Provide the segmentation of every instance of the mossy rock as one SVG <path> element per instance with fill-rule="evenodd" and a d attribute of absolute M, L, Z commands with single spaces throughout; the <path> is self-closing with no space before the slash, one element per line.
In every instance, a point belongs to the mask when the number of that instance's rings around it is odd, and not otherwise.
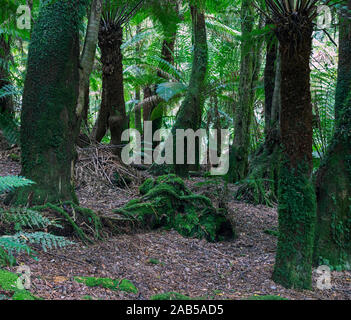
<path fill-rule="evenodd" d="M 224 212 L 215 208 L 212 204 L 210 199 L 202 195 L 198 195 L 191 192 L 185 185 L 184 181 L 180 178 L 173 174 L 158 177 L 157 179 L 149 178 L 140 186 L 140 192 L 142 196 L 129 202 L 122 208 L 117 209 L 114 211 L 138 222 L 141 227 L 155 229 L 160 227 L 173 228 L 178 231 L 181 235 L 188 237 L 204 238 L 211 242 L 234 239 L 235 235 L 234 228 Z"/>
<path fill-rule="evenodd" d="M 130 280 L 124 279 L 116 279 L 106 278 L 86 277 L 74 277 L 75 281 L 80 283 L 84 283 L 86 285 L 90 287 L 100 287 L 112 290 L 119 291 L 125 291 L 125 292 L 137 294 L 138 290 L 135 286 Z"/>
<path fill-rule="evenodd" d="M 193 299 L 189 297 L 179 293 L 175 292 L 165 292 L 167 293 L 157 294 L 150 297 L 150 300 L 189 300 Z"/>
<path fill-rule="evenodd" d="M 249 297 L 246 299 L 244 300 L 290 300 L 288 299 L 280 296 L 274 295 L 263 295 L 261 296 L 253 296 Z"/>
<path fill-rule="evenodd" d="M 26 290 L 25 289 L 21 290 L 17 288 L 17 280 L 19 276 L 19 275 L 16 274 L 3 269 L 0 269 L 0 289 L 7 292 L 11 297 L 10 300 L 38 300 L 41 298 L 36 297 Z"/>

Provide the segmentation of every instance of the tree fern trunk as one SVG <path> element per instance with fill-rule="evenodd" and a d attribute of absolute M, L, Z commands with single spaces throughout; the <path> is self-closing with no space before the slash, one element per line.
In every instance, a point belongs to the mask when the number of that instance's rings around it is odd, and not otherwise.
<path fill-rule="evenodd" d="M 120 146 L 113 149 L 115 154 L 120 155 L 121 136 L 123 131 L 128 128 L 128 119 L 126 115 L 124 95 L 123 78 L 123 66 L 122 62 L 123 58 L 121 49 L 123 33 L 123 28 L 118 24 L 112 24 L 105 27 L 101 25 L 99 36 L 99 46 L 101 50 L 101 59 L 103 66 L 103 76 L 102 83 L 103 89 L 101 107 L 101 124 L 102 128 L 99 128 L 102 134 L 98 137 L 98 139 L 102 138 L 106 131 L 107 125 L 110 129 L 111 133 L 111 144 L 115 146 Z"/>
<path fill-rule="evenodd" d="M 302 289 L 311 289 L 311 268 L 316 210 L 315 194 L 311 180 L 312 158 L 312 110 L 310 88 L 310 69 L 309 64 L 312 42 L 312 22 L 302 14 L 298 13 L 301 24 L 297 26 L 298 30 L 294 32 L 289 25 L 278 25 L 276 32 L 279 42 L 281 69 L 281 112 L 280 125 L 282 149 L 281 167 L 279 173 L 278 207 L 279 219 L 279 234 L 275 265 L 273 275 L 273 279 L 284 286 Z"/>

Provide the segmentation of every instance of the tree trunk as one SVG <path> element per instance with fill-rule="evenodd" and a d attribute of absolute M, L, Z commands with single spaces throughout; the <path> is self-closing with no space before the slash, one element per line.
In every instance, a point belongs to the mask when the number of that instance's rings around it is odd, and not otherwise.
<path fill-rule="evenodd" d="M 29 50 L 27 72 L 24 89 L 21 122 L 22 175 L 36 182 L 35 186 L 21 189 L 17 192 L 13 201 L 19 204 L 39 204 L 69 200 L 77 201 L 72 181 L 73 163 L 76 155 L 74 143 L 74 129 L 76 122 L 75 110 L 78 96 L 79 76 L 78 70 L 79 50 L 79 23 L 81 18 L 76 0 L 69 0 L 50 3 L 42 6 L 39 16 L 34 28 Z"/>
<path fill-rule="evenodd" d="M 135 109 L 134 114 L 135 127 L 142 135 L 143 129 L 142 131 L 141 112 L 141 108 L 140 108 L 136 110 Z M 140 88 L 136 88 L 135 93 L 135 99 L 140 102 L 141 100 Z"/>
<path fill-rule="evenodd" d="M 123 82 L 123 67 L 122 60 L 123 58 L 121 49 L 123 33 L 122 27 L 118 24 L 110 24 L 106 29 L 102 23 L 101 25 L 99 35 L 99 46 L 101 50 L 101 59 L 103 67 L 103 72 L 102 83 L 103 89 L 101 106 L 99 115 L 97 141 L 101 141 L 101 140 L 106 132 L 107 127 L 109 127 L 111 132 L 111 144 L 116 147 L 113 148 L 115 154 L 120 155 L 121 149 L 121 136 L 123 131 L 128 128 L 128 119 L 126 115 Z"/>
<path fill-rule="evenodd" d="M 248 160 L 250 144 L 250 127 L 254 114 L 255 84 L 258 74 L 258 67 L 260 63 L 260 42 L 254 42 L 250 38 L 255 22 L 252 3 L 252 0 L 243 0 L 241 10 L 241 29 L 242 33 L 241 54 L 239 89 L 239 102 L 235 110 L 234 131 L 234 140 L 230 152 L 230 166 L 228 176 L 229 182 L 236 182 L 245 178 L 248 173 Z"/>
<path fill-rule="evenodd" d="M 351 261 L 351 94 L 351 18 L 349 13 L 349 16 L 340 15 L 339 39 L 339 54 L 338 75 L 335 102 L 335 115 L 336 121 L 334 135 L 333 139 L 329 147 L 325 161 L 318 171 L 316 180 L 317 198 L 317 219 L 314 258 L 315 264 L 328 264 L 332 266 L 338 266 L 346 269 L 350 269 Z M 348 5 L 349 10 L 351 10 L 351 1 L 349 0 Z"/>
<path fill-rule="evenodd" d="M 281 112 L 280 125 L 282 149 L 282 159 L 279 174 L 278 208 L 279 220 L 279 234 L 275 265 L 273 275 L 273 280 L 288 288 L 311 289 L 311 268 L 316 210 L 315 192 L 311 182 L 312 156 L 312 110 L 310 88 L 310 72 L 309 61 L 311 53 L 313 23 L 301 13 L 297 13 L 297 18 L 304 22 L 298 25 L 298 30 L 294 32 L 290 24 L 279 24 L 276 31 L 279 41 L 279 45 L 281 68 Z"/>
<path fill-rule="evenodd" d="M 266 38 L 267 45 L 266 46 L 266 63 L 264 73 L 264 79 L 265 101 L 265 106 L 264 110 L 265 118 L 265 134 L 266 140 L 271 127 L 271 120 L 273 99 L 275 83 L 276 66 L 277 56 L 277 44 L 275 43 L 275 39 L 272 39 L 272 33 L 269 33 Z M 266 25 L 272 23 L 267 18 Z"/>
<path fill-rule="evenodd" d="M 4 37 L 4 35 L 0 35 L 0 89 L 1 89 L 5 86 L 9 85 L 10 83 L 8 80 L 9 76 L 8 67 L 8 63 L 11 55 L 10 48 L 10 41 L 6 41 Z M 13 104 L 12 97 L 10 96 L 5 96 L 7 97 L 0 98 L 0 113 L 6 113 L 11 114 L 13 111 Z"/>
<path fill-rule="evenodd" d="M 79 93 L 76 113 L 78 118 L 82 117 L 82 115 L 86 109 L 87 93 L 89 97 L 89 79 L 94 63 L 96 48 L 97 41 L 98 39 L 99 27 L 102 9 L 102 0 L 93 0 L 91 6 L 87 29 L 86 36 L 80 62 L 79 77 L 80 75 L 79 89 Z"/>
<path fill-rule="evenodd" d="M 142 119 L 141 108 L 136 108 L 134 112 L 134 115 L 135 127 L 140 133 L 141 134 L 143 133 L 142 124 Z M 139 85 L 136 89 L 135 87 L 135 98 L 138 102 L 139 104 L 141 101 L 141 91 Z M 136 54 L 137 58 L 140 58 L 141 54 L 141 44 L 139 43 L 137 43 L 136 48 Z M 141 26 L 139 23 L 136 27 L 136 33 L 137 35 L 141 33 Z"/>
<path fill-rule="evenodd" d="M 265 89 L 265 111 L 266 117 L 269 117 L 269 121 L 265 121 L 265 126 L 269 125 L 265 132 L 265 141 L 258 150 L 250 164 L 250 169 L 248 177 L 242 185 L 238 189 L 235 196 L 238 200 L 243 200 L 255 204 L 263 204 L 269 206 L 273 206 L 278 200 L 278 178 L 280 159 L 280 140 L 279 125 L 280 97 L 280 86 L 281 82 L 280 65 L 280 58 L 276 51 L 275 55 L 267 49 L 266 64 L 266 70 L 274 66 L 273 83 L 273 88 L 271 84 L 272 80 L 272 76 L 271 72 L 265 72 L 265 77 L 270 78 L 265 80 Z M 274 61 L 271 60 L 274 55 L 275 57 Z M 275 49 L 277 52 L 277 45 Z"/>
<path fill-rule="evenodd" d="M 174 137 L 177 129 L 192 129 L 195 131 L 200 128 L 201 122 L 204 99 L 204 82 L 206 74 L 208 58 L 206 33 L 205 16 L 201 9 L 191 5 L 192 27 L 194 51 L 191 76 L 186 96 L 178 112 L 175 124 L 173 128 Z M 185 142 L 185 146 L 184 150 L 178 150 L 174 146 L 174 163 L 176 160 L 176 152 L 182 152 L 184 151 L 184 164 L 177 164 L 174 166 L 176 174 L 180 176 L 188 176 L 189 168 L 187 162 L 187 147 Z"/>

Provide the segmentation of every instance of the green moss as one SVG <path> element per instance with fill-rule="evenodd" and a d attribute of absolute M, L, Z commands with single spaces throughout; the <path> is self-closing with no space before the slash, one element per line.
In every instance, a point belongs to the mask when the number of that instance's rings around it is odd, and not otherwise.
<path fill-rule="evenodd" d="M 17 280 L 19 276 L 17 274 L 10 272 L 6 270 L 0 269 L 0 289 L 8 292 L 13 293 L 11 300 L 38 300 L 39 298 L 32 295 L 29 291 L 25 290 L 26 289 L 21 290 L 17 288 Z"/>
<path fill-rule="evenodd" d="M 189 300 L 193 299 L 189 297 L 179 293 L 175 292 L 165 292 L 167 293 L 157 294 L 150 297 L 150 300 Z"/>
<path fill-rule="evenodd" d="M 123 291 L 131 293 L 138 293 L 138 289 L 135 286 L 130 280 L 124 279 L 114 279 L 106 278 L 86 277 L 74 277 L 75 281 L 82 283 L 90 287 L 101 287 L 112 290 L 116 290 Z"/>
<path fill-rule="evenodd" d="M 38 300 L 38 298 L 34 297 L 31 293 L 26 290 L 17 290 L 12 297 L 12 300 Z"/>
<path fill-rule="evenodd" d="M 70 201 L 71 202 L 66 202 L 63 204 L 70 205 L 77 211 L 86 219 L 89 224 L 93 224 L 95 231 L 95 238 L 98 239 L 102 239 L 102 233 L 101 235 L 102 229 L 102 224 L 100 219 L 98 215 L 92 210 L 88 208 L 81 207 L 75 204 L 74 202 Z"/>
<path fill-rule="evenodd" d="M 78 95 L 79 83 L 79 29 L 84 13 L 83 6 L 87 4 L 87 0 L 78 3 L 74 0 L 54 1 L 45 2 L 40 8 L 40 13 L 33 29 L 28 55 L 25 85 L 22 104 L 20 141 L 21 145 L 22 175 L 37 183 L 33 186 L 21 189 L 16 192 L 12 201 L 19 205 L 30 203 L 40 205 L 48 202 L 55 203 L 68 200 L 76 201 L 72 179 L 72 165 L 76 155 L 75 144 L 77 134 L 75 109 Z"/>
<path fill-rule="evenodd" d="M 45 205 L 37 206 L 32 207 L 33 210 L 42 211 L 40 212 L 48 210 L 55 212 L 60 217 L 64 219 L 71 227 L 76 234 L 83 242 L 87 243 L 91 243 L 94 241 L 90 238 L 96 239 L 103 239 L 103 235 L 102 231 L 103 227 L 100 217 L 92 210 L 88 208 L 81 207 L 76 204 L 72 201 L 67 201 L 59 205 L 55 205 L 51 203 L 46 203 Z M 84 230 L 78 226 L 77 220 L 83 222 L 80 225 L 84 224 L 90 226 Z"/>
<path fill-rule="evenodd" d="M 8 271 L 1 269 L 0 270 L 0 287 L 4 290 L 9 291 L 13 291 L 17 290 L 16 281 L 17 283 L 18 275 Z"/>
<path fill-rule="evenodd" d="M 12 153 L 9 155 L 9 157 L 12 161 L 19 162 L 20 160 L 20 156 L 16 154 Z"/>
<path fill-rule="evenodd" d="M 249 297 L 246 299 L 244 300 L 287 300 L 289 299 L 280 296 L 272 295 L 263 295 L 261 296 L 253 296 Z"/>
<path fill-rule="evenodd" d="M 39 211 L 51 210 L 57 213 L 61 216 L 71 225 L 73 229 L 81 240 L 86 243 L 92 243 L 92 240 L 88 238 L 88 237 L 85 233 L 75 222 L 70 216 L 67 212 L 60 207 L 51 203 L 47 203 L 44 205 L 40 206 L 36 206 L 31 209 Z M 67 203 L 71 204 L 71 201 Z"/>
<path fill-rule="evenodd" d="M 156 265 L 161 263 L 158 259 L 150 258 L 148 261 L 148 263 L 153 264 L 155 264 Z"/>
<path fill-rule="evenodd" d="M 151 190 L 154 185 L 154 180 L 151 178 L 147 178 L 144 182 L 139 188 L 139 190 L 140 194 L 144 195 L 149 191 Z"/>
<path fill-rule="evenodd" d="M 311 289 L 312 281 L 312 259 L 316 214 L 316 204 L 315 191 L 308 173 L 309 171 L 307 164 L 300 164 L 297 169 L 290 168 L 289 163 L 285 162 L 280 168 L 279 187 L 279 205 L 278 209 L 279 231 L 276 259 L 273 275 L 273 280 L 288 288 L 305 289 Z"/>
<path fill-rule="evenodd" d="M 137 294 L 138 292 L 138 290 L 135 286 L 131 281 L 126 279 L 122 279 L 119 284 L 118 287 L 119 290 L 123 291 Z"/>
<path fill-rule="evenodd" d="M 114 211 L 139 222 L 141 226 L 153 229 L 161 227 L 173 228 L 179 232 L 182 236 L 191 237 L 204 238 L 210 241 L 217 241 L 233 239 L 235 235 L 231 223 L 226 217 L 225 213 L 214 208 L 210 200 L 205 196 L 193 194 L 185 185 L 183 180 L 173 174 L 161 176 L 156 179 L 147 179 L 141 189 L 143 194 L 141 198 L 132 200 L 123 207 Z"/>
<path fill-rule="evenodd" d="M 342 266 L 342 269 L 350 269 L 351 263 L 351 175 L 348 171 L 349 161 L 349 155 L 351 148 L 351 143 L 339 142 L 328 151 L 325 162 L 320 168 L 317 176 L 318 216 L 316 230 L 314 256 L 314 263 L 319 266 L 323 260 L 328 260 L 331 267 Z"/>
<path fill-rule="evenodd" d="M 270 235 L 278 237 L 279 236 L 279 232 L 276 230 L 267 229 L 263 231 L 265 232 L 263 233 Z"/>
<path fill-rule="evenodd" d="M 337 82 L 335 97 L 335 122 L 334 135 L 327 152 L 319 169 L 316 176 L 317 197 L 318 203 L 316 232 L 314 254 L 314 262 L 316 265 L 321 264 L 326 264 L 335 269 L 351 269 L 351 47 L 350 43 L 351 29 L 350 20 L 345 16 L 341 15 L 339 23 L 339 64 Z"/>

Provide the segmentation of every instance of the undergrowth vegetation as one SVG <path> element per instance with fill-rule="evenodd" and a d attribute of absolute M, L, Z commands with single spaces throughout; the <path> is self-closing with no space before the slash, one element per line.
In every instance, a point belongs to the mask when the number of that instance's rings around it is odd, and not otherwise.
<path fill-rule="evenodd" d="M 35 258 L 35 251 L 33 247 L 38 246 L 45 251 L 49 249 L 58 248 L 73 244 L 73 242 L 66 239 L 65 237 L 59 236 L 46 232 L 50 228 L 63 228 L 56 220 L 52 220 L 44 216 L 38 211 L 34 209 L 15 207 L 9 209 L 0 209 L 0 266 L 12 266 L 16 264 L 16 255 L 25 253 Z M 7 191 L 12 191 L 17 188 L 27 186 L 35 183 L 22 177 L 12 176 L 5 177 L 0 177 L 0 193 Z"/>
<path fill-rule="evenodd" d="M 186 186 L 182 179 L 172 174 L 161 176 L 157 178 L 148 178 L 140 187 L 141 198 L 133 199 L 122 208 L 116 209 L 115 212 L 138 222 L 140 226 L 153 229 L 162 227 L 173 228 L 183 236 L 188 237 L 204 238 L 211 242 L 225 240 L 234 239 L 235 233 L 232 224 L 223 209 L 218 209 L 213 206 L 210 199 L 202 195 L 198 195 L 191 192 Z"/>

